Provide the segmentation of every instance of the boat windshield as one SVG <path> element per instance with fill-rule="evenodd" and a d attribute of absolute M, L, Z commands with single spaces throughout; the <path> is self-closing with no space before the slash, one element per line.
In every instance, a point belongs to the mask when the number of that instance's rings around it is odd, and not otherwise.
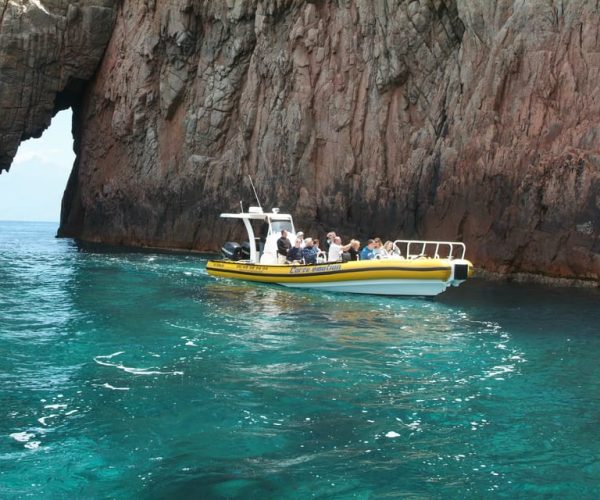
<path fill-rule="evenodd" d="M 271 220 L 271 224 L 272 232 L 274 233 L 278 233 L 282 231 L 283 230 L 285 230 L 289 232 L 293 232 L 292 224 L 291 221 L 287 220 Z"/>

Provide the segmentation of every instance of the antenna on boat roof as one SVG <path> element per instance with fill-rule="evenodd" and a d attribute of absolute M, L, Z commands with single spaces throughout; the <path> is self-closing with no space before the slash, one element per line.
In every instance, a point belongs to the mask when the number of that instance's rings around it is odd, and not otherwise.
<path fill-rule="evenodd" d="M 260 202 L 255 188 L 251 177 L 248 173 L 248 175 L 249 179 L 256 199 L 259 207 L 262 211 L 262 207 Z"/>
<path fill-rule="evenodd" d="M 240 210 L 243 214 L 243 203 L 241 199 L 240 202 Z"/>

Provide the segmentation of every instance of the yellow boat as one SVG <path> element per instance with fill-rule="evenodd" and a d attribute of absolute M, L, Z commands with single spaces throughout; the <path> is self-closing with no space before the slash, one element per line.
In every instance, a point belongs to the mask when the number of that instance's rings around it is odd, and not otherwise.
<path fill-rule="evenodd" d="M 316 289 L 324 291 L 385 295 L 433 296 L 443 292 L 449 286 L 458 286 L 473 274 L 472 262 L 464 259 L 465 245 L 460 242 L 451 242 L 400 240 L 394 242 L 395 255 L 386 258 L 341 262 L 320 262 L 316 264 L 276 264 L 276 241 L 284 228 L 295 241 L 295 231 L 291 215 L 279 213 L 277 208 L 266 214 L 260 207 L 250 207 L 249 213 L 221 214 L 221 218 L 240 219 L 245 223 L 250 243 L 244 247 L 230 241 L 221 249 L 226 258 L 222 260 L 210 260 L 207 264 L 208 275 L 216 277 L 277 284 L 290 287 Z M 261 221 L 265 230 L 264 241 L 254 237 L 253 221 Z"/>

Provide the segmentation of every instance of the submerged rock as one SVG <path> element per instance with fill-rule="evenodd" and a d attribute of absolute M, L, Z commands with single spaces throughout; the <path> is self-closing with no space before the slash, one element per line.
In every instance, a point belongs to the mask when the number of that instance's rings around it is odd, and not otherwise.
<path fill-rule="evenodd" d="M 469 259 L 491 271 L 532 273 L 592 280 L 600 279 L 600 137 L 598 132 L 600 48 L 598 43 L 599 9 L 593 1 L 541 2 L 424 0 L 396 2 L 267 0 L 131 2 L 63 2 L 5 2 L 0 39 L 0 111 L 11 118 L 0 125 L 0 168 L 8 168 L 19 141 L 43 131 L 55 110 L 73 105 L 76 161 L 64 199 L 60 234 L 108 243 L 206 249 L 234 236 L 234 228 L 221 224 L 217 214 L 253 202 L 247 176 L 252 174 L 264 206 L 279 206 L 293 214 L 306 233 L 334 228 L 346 236 L 414 237 L 465 240 Z M 21 65 L 30 69 L 12 74 L 5 68 Z M 19 111 L 10 111 L 22 87 Z M 30 25 L 46 35 L 34 37 Z"/>

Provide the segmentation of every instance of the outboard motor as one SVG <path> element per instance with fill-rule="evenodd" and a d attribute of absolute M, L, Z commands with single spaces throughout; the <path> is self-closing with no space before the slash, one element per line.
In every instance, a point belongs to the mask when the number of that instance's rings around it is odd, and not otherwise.
<path fill-rule="evenodd" d="M 469 276 L 469 262 L 464 260 L 458 260 L 454 262 L 450 279 L 450 284 L 453 286 L 458 286 L 466 280 Z"/>
<path fill-rule="evenodd" d="M 242 259 L 242 247 L 236 242 L 226 242 L 221 249 L 221 252 L 224 258 L 235 261 Z"/>
<path fill-rule="evenodd" d="M 250 257 L 251 253 L 250 247 L 250 243 L 246 241 L 247 242 L 243 242 L 240 248 L 240 252 L 241 258 L 246 260 L 251 258 Z"/>

